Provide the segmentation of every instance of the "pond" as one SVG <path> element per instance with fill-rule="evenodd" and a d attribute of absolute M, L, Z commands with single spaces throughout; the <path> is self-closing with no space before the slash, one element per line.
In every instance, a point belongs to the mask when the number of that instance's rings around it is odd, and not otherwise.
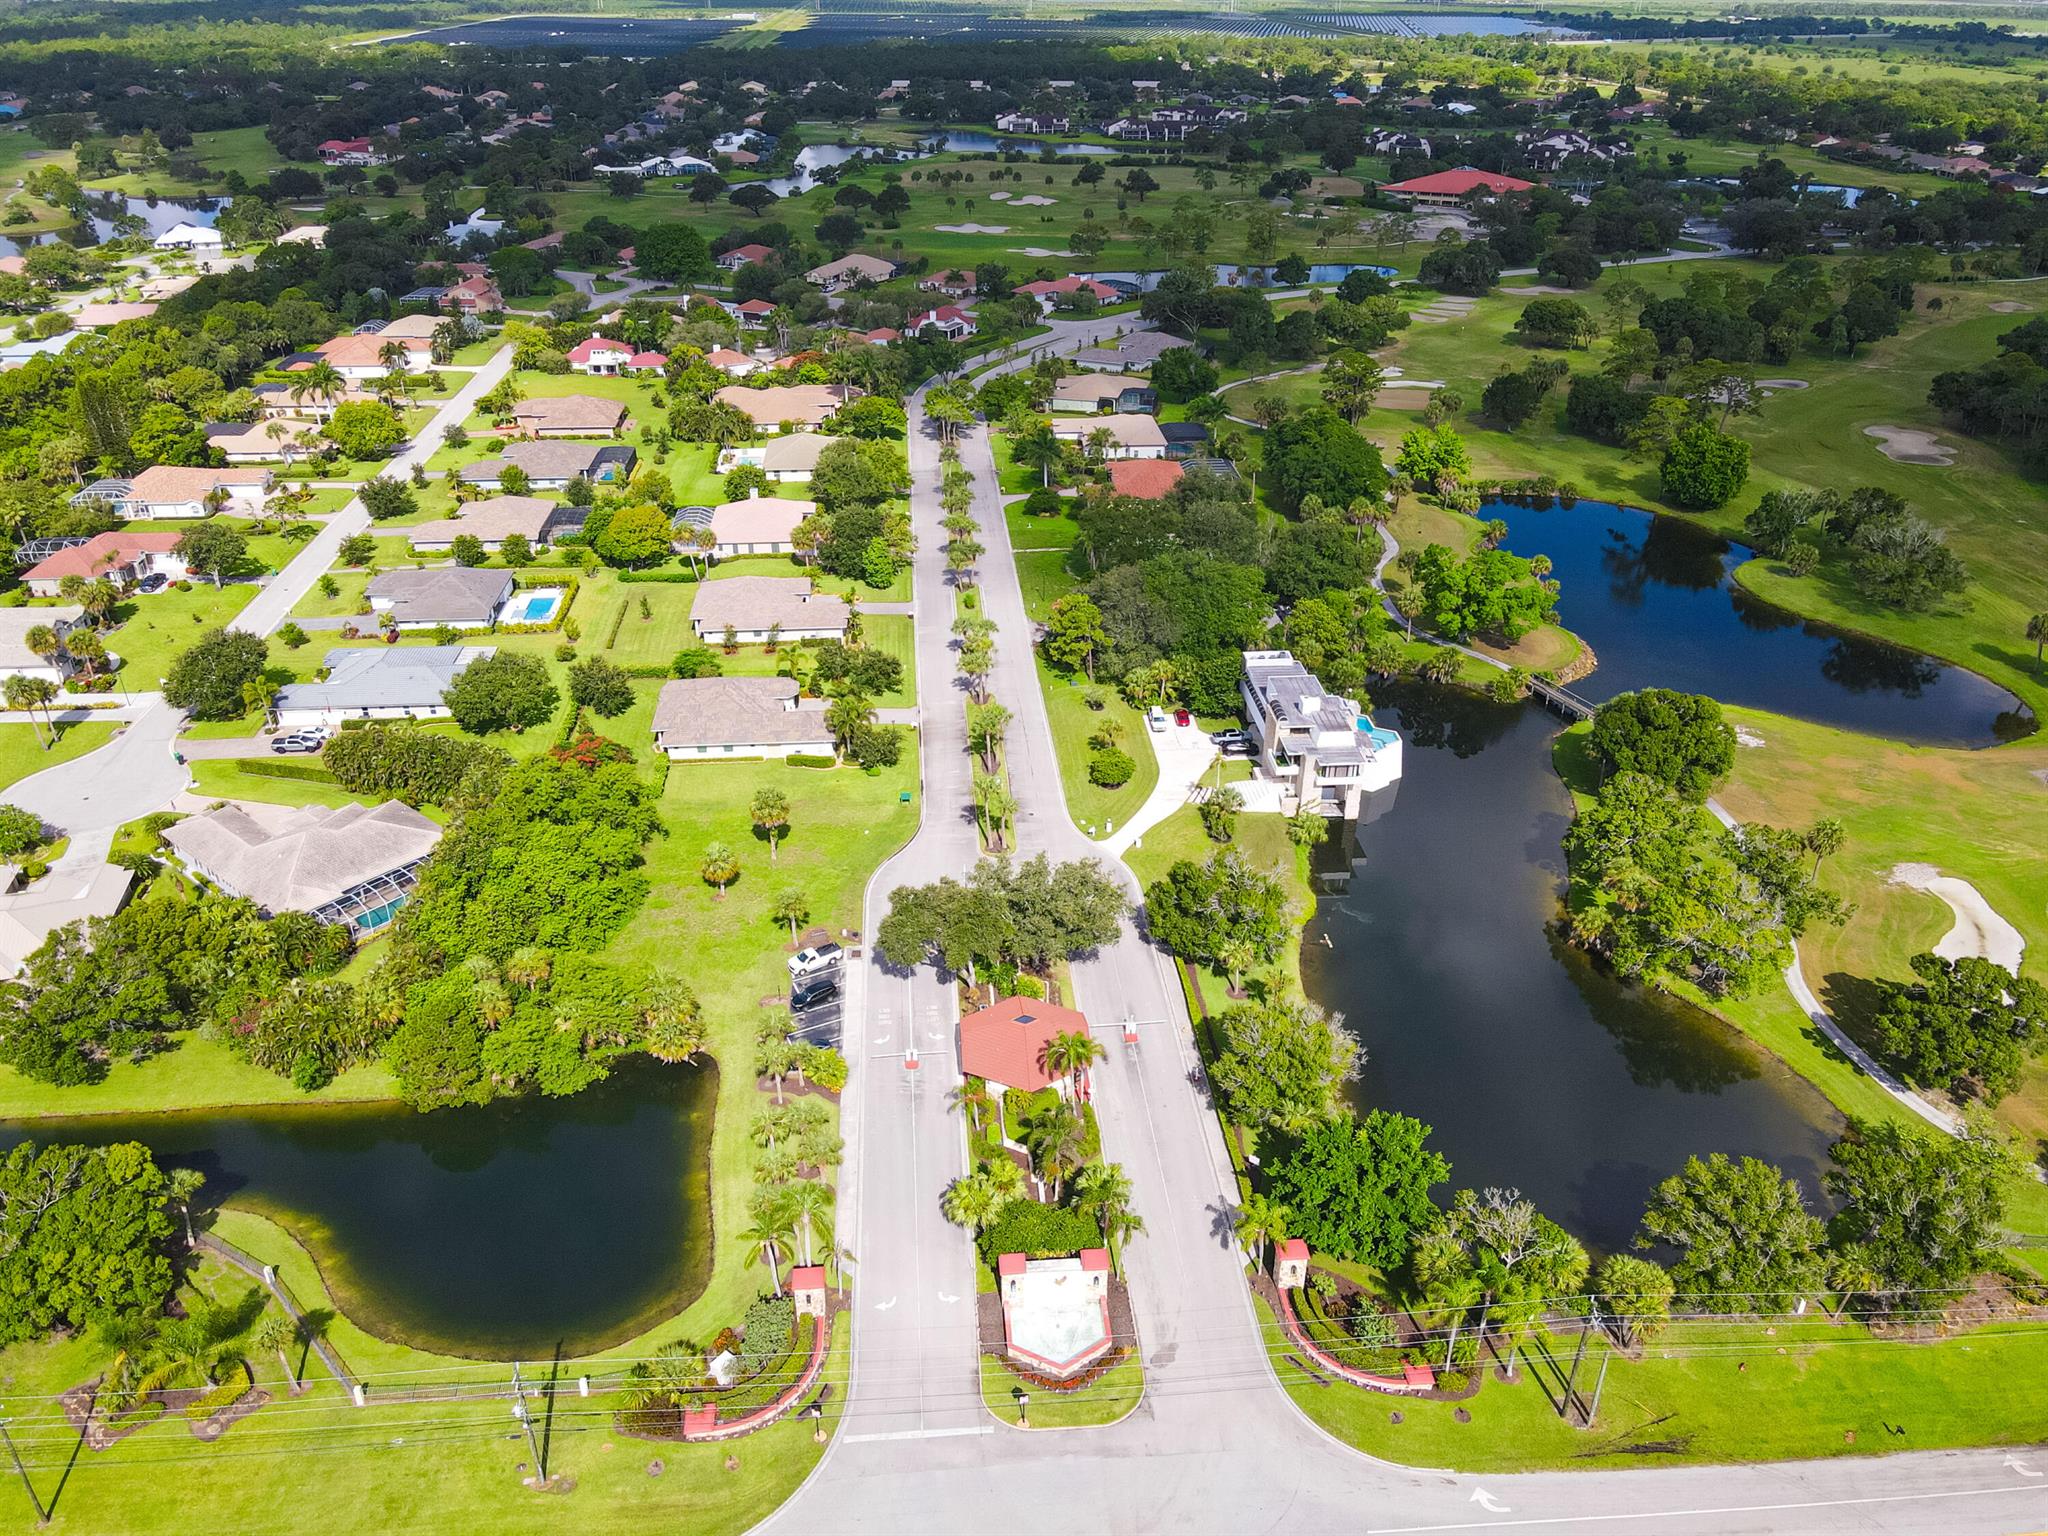
<path fill-rule="evenodd" d="M 211 227 L 216 221 L 221 204 L 213 199 L 183 200 L 92 192 L 85 199 L 90 215 L 86 222 L 56 231 L 18 237 L 0 236 L 0 255 L 17 255 L 41 243 L 57 238 L 76 246 L 90 246 L 117 237 L 117 220 L 124 215 L 137 219 L 145 233 L 153 238 L 183 221 Z"/>
<path fill-rule="evenodd" d="M 1977 674 L 1902 648 L 1848 634 L 1759 601 L 1738 586 L 1730 573 L 1754 553 L 1689 521 L 1596 501 L 1526 503 L 1495 500 L 1478 515 L 1508 523 L 1506 547 L 1523 556 L 1548 555 L 1561 588 L 1561 621 L 1594 648 L 1599 668 L 1572 688 L 1595 703 L 1646 685 L 1669 687 L 1895 740 L 1931 745 L 1984 746 L 2032 729 L 2032 719 L 2013 695 Z"/>
<path fill-rule="evenodd" d="M 1325 846 L 1318 868 L 1350 872 L 1345 890 L 1323 894 L 1301 950 L 1304 983 L 1311 998 L 1343 1014 L 1368 1053 L 1352 1096 L 1360 1111 L 1379 1106 L 1421 1118 L 1452 1169 L 1453 1187 L 1515 1186 L 1568 1229 L 1604 1252 L 1627 1245 L 1652 1187 L 1695 1153 L 1752 1154 L 1783 1166 L 1817 1199 L 1819 1170 L 1841 1122 L 1818 1091 L 1737 1032 L 1701 1011 L 1616 980 L 1552 936 L 1567 878 L 1560 844 L 1571 814 L 1570 796 L 1549 765 L 1557 722 L 1533 705 L 1501 705 L 1461 690 L 1416 684 L 1374 689 L 1375 719 L 1402 731 L 1408 750 L 1396 801 L 1376 820 L 1354 828 L 1354 847 Z"/>
<path fill-rule="evenodd" d="M 1049 147 L 1061 155 L 1110 157 L 1131 152 L 1127 149 L 1099 144 L 1001 136 L 978 130 L 956 130 L 948 129 L 921 140 L 921 147 L 928 152 L 942 150 L 963 153 L 993 153 L 1012 149 L 1036 156 Z"/>
<path fill-rule="evenodd" d="M 19 1143 L 142 1141 L 168 1163 L 198 1167 L 207 1174 L 207 1197 L 259 1209 L 290 1227 L 313 1252 L 339 1305 L 354 1322 L 380 1336 L 450 1353 L 488 1358 L 542 1358 L 606 1348 L 677 1312 L 702 1290 L 710 1265 L 709 1150 L 717 1072 L 630 1058 L 607 1081 L 571 1098 L 514 1100 L 420 1115 L 395 1104 L 258 1108 L 233 1112 L 99 1117 L 0 1124 L 0 1151 Z"/>

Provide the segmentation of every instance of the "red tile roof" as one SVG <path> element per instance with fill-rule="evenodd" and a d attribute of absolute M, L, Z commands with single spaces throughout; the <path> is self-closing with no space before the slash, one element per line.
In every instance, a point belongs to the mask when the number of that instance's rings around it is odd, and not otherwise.
<path fill-rule="evenodd" d="M 1391 193 L 1426 194 L 1458 196 L 1481 190 L 1497 195 L 1531 190 L 1535 184 L 1521 179 L 1466 167 L 1437 172 L 1402 182 L 1382 185 L 1381 191 Z"/>
<path fill-rule="evenodd" d="M 1023 1253 L 1005 1253 L 998 1257 L 998 1274 L 1004 1276 L 1024 1274 L 1027 1260 Z"/>
<path fill-rule="evenodd" d="M 1144 499 L 1160 499 L 1167 495 L 1183 476 L 1183 467 L 1180 463 L 1163 460 L 1118 460 L 1109 465 L 1112 487 L 1119 494 Z"/>
<path fill-rule="evenodd" d="M 1086 1248 L 1079 1251 L 1079 1260 L 1084 1271 L 1107 1271 L 1110 1267 L 1109 1253 L 1105 1248 Z"/>
<path fill-rule="evenodd" d="M 823 1266 L 817 1265 L 793 1266 L 789 1278 L 789 1286 L 791 1290 L 810 1289 L 822 1289 L 825 1284 L 825 1274 Z"/>
<path fill-rule="evenodd" d="M 571 364 L 584 364 L 599 354 L 620 354 L 630 358 L 633 354 L 633 349 L 625 344 L 597 334 L 578 343 L 567 354 Z"/>
<path fill-rule="evenodd" d="M 1304 1240 L 1297 1238 L 1288 1238 L 1281 1241 L 1278 1246 L 1278 1253 L 1281 1258 L 1305 1261 L 1309 1258 L 1309 1249 Z"/>
<path fill-rule="evenodd" d="M 168 553 L 175 549 L 182 535 L 174 532 L 116 531 L 98 534 L 85 543 L 56 552 L 23 574 L 23 580 L 57 580 L 69 575 L 96 577 L 117 566 L 125 564 L 140 552 Z"/>
<path fill-rule="evenodd" d="M 1057 1034 L 1087 1031 L 1087 1020 L 1080 1011 L 1038 1000 L 1012 996 L 960 1019 L 961 1067 L 963 1073 L 1032 1092 L 1051 1085 L 1057 1079 L 1046 1072 L 1041 1060 L 1047 1043 Z"/>

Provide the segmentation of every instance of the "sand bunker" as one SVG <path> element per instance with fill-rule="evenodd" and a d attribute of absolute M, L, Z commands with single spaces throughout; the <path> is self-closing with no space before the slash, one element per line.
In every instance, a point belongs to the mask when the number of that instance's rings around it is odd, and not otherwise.
<path fill-rule="evenodd" d="M 942 224 L 934 226 L 937 231 L 942 232 L 962 234 L 981 234 L 1000 235 L 1008 233 L 1009 226 L 988 226 L 970 222 L 959 224 Z"/>
<path fill-rule="evenodd" d="M 1993 303 L 1988 307 L 1993 313 L 2005 314 L 2031 312 L 2033 307 L 2017 301 L 2006 300 Z"/>
<path fill-rule="evenodd" d="M 1765 391 L 1791 391 L 1804 390 L 1810 387 L 1808 381 L 1783 378 L 1758 379 L 1757 386 Z"/>
<path fill-rule="evenodd" d="M 1531 285 L 1522 287 L 1504 288 L 1503 293 L 1512 296 L 1537 295 L 1560 296 L 1572 296 L 1580 291 L 1566 287 L 1547 285 Z"/>
<path fill-rule="evenodd" d="M 1011 248 L 1011 253 L 1040 258 L 1061 257 L 1069 257 L 1073 255 L 1072 251 L 1062 250 L 1053 250 L 1034 246 L 1022 248 Z"/>
<path fill-rule="evenodd" d="M 1865 435 L 1877 439 L 1880 451 L 1896 462 L 1919 465 L 1945 466 L 1954 463 L 1954 451 L 1943 445 L 1933 434 L 1915 429 L 1905 429 L 1888 426 L 1871 426 L 1864 429 Z"/>
<path fill-rule="evenodd" d="M 1929 892 L 1951 907 L 1956 924 L 1934 947 L 1934 954 L 1949 960 L 1973 957 L 1988 959 L 2017 976 L 2025 943 L 2017 928 L 1997 913 L 1970 882 L 1941 874 L 1935 865 L 1901 862 L 1888 873 L 1888 883 Z"/>
<path fill-rule="evenodd" d="M 1384 388 L 1374 397 L 1373 404 L 1379 408 L 1401 411 L 1420 411 L 1426 407 L 1432 391 L 1420 388 L 1402 387 L 1398 388 Z"/>
<path fill-rule="evenodd" d="M 1035 194 L 1031 194 L 1015 198 L 1012 206 L 1053 206 L 1057 200 L 1053 198 Z"/>
<path fill-rule="evenodd" d="M 1007 201 L 1014 195 L 1007 191 L 994 191 L 987 194 L 990 201 Z"/>

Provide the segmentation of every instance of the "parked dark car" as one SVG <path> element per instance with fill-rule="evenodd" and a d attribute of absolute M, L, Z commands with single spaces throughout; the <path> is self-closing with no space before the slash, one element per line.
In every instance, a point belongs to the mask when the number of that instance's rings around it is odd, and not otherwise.
<path fill-rule="evenodd" d="M 161 572 L 148 575 L 139 583 L 139 591 L 143 593 L 154 593 L 163 590 L 169 583 L 169 578 Z"/>
<path fill-rule="evenodd" d="M 799 1013 L 828 1000 L 837 994 L 839 987 L 837 975 L 829 973 L 793 983 L 790 994 L 789 1005 L 792 1013 Z"/>

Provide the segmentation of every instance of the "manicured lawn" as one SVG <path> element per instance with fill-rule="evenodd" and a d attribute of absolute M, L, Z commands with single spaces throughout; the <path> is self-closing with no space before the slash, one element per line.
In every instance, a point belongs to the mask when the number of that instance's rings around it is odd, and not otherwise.
<path fill-rule="evenodd" d="M 1431 544 L 1441 544 L 1461 554 L 1469 554 L 1479 543 L 1482 532 L 1479 520 L 1462 513 L 1450 511 L 1413 496 L 1406 496 L 1387 529 L 1403 551 L 1421 550 Z M 1542 624 L 1509 646 L 1496 645 L 1474 635 L 1463 643 L 1502 662 L 1535 673 L 1560 673 L 1577 660 L 1584 648 L 1577 635 L 1558 625 Z M 1406 586 L 1406 576 L 1396 565 L 1388 565 L 1383 584 L 1391 593 Z"/>
<path fill-rule="evenodd" d="M 88 720 L 73 724 L 57 724 L 58 738 L 53 745 L 45 746 L 51 737 L 49 731 L 34 724 L 0 724 L 0 789 L 47 768 L 75 759 L 105 744 L 114 733 L 117 724 L 108 721 Z"/>
<path fill-rule="evenodd" d="M 1984 752 L 1910 747 L 1754 711 L 1730 709 L 1727 713 L 1763 744 L 1737 749 L 1735 772 L 1719 797 L 1734 815 L 1774 826 L 1803 826 L 1822 816 L 1839 817 L 1848 831 L 1843 849 L 1822 868 L 1822 883 L 1855 904 L 1845 927 L 1817 926 L 1800 943 L 1805 977 L 1836 1020 L 1855 1033 L 1868 1025 L 1876 980 L 1911 980 L 1910 957 L 1931 948 L 1955 922 L 1950 908 L 1930 893 L 1891 883 L 1887 876 L 1898 863 L 1926 863 L 1971 882 L 2026 939 L 2025 973 L 2040 978 L 2048 951 L 2048 858 L 2044 858 L 2043 772 L 2048 772 L 2048 746 L 2031 741 Z M 2048 1136 L 2048 1065 L 2037 1059 L 2023 1089 L 1998 1107 L 2000 1116 L 2034 1142 Z"/>
<path fill-rule="evenodd" d="M 103 1083 L 64 1088 L 30 1081 L 0 1065 L 0 1119 L 162 1111 L 201 1107 L 378 1099 L 391 1097 L 390 1077 L 380 1063 L 353 1069 L 316 1094 L 306 1095 L 280 1075 L 248 1065 L 218 1041 L 189 1033 L 172 1037 L 176 1048 L 138 1064 L 121 1057 L 113 1061 Z"/>
<path fill-rule="evenodd" d="M 1141 808 L 1158 780 L 1158 765 L 1141 712 L 1128 705 L 1114 687 L 1105 683 L 1091 688 L 1083 677 L 1068 678 L 1056 673 L 1040 658 L 1036 664 L 1045 697 L 1062 781 L 1070 814 L 1083 832 L 1094 837 L 1106 836 Z M 1118 744 L 1136 763 L 1136 772 L 1126 784 L 1113 790 L 1090 783 L 1086 770 L 1093 750 L 1088 741 L 1107 721 L 1122 726 Z M 1101 696 L 1105 706 L 1099 711 L 1088 708 L 1089 695 Z"/>
<path fill-rule="evenodd" d="M 903 682 L 901 688 L 870 700 L 877 708 L 904 708 L 917 703 L 913 621 L 909 616 L 881 615 L 863 618 L 863 645 L 893 655 L 904 664 Z M 725 672 L 732 675 L 777 676 L 784 662 L 781 654 L 770 654 L 760 645 L 744 645 L 728 656 L 714 643 Z M 668 662 L 674 654 L 673 650 L 653 659 Z M 637 620 L 630 612 L 625 624 L 630 628 Z"/>
<path fill-rule="evenodd" d="M 1341 1384 L 1319 1385 L 1290 1360 L 1284 1342 L 1273 1345 L 1274 1364 L 1289 1395 L 1318 1425 L 1370 1454 L 1413 1465 L 1476 1472 L 1768 1461 L 2033 1441 L 2048 1405 L 2048 1327 L 2005 1324 L 1928 1344 L 1878 1337 L 1854 1322 L 1839 1327 L 1821 1322 L 1779 1326 L 1771 1337 L 1755 1324 L 1681 1324 L 1633 1361 L 1594 1341 L 1580 1369 L 1579 1388 L 1587 1397 L 1603 1356 L 1612 1356 L 1594 1430 L 1569 1428 L 1553 1407 L 1559 1375 L 1568 1368 L 1577 1337 L 1539 1341 L 1512 1384 L 1491 1379 L 1466 1403 L 1398 1400 Z M 1455 1408 L 1467 1409 L 1471 1422 L 1457 1422 Z"/>
<path fill-rule="evenodd" d="M 1024 513 L 1022 501 L 1014 501 L 1006 505 L 1004 513 L 1013 549 L 1017 551 L 1062 550 L 1074 545 L 1079 533 L 1078 524 L 1069 515 L 1037 516 Z"/>
<path fill-rule="evenodd" d="M 831 574 L 813 564 L 807 565 L 793 556 L 747 556 L 718 562 L 710 567 L 708 579 L 728 579 L 741 576 L 808 577 L 815 591 L 856 598 L 861 604 L 909 602 L 912 597 L 911 575 L 907 565 L 899 571 L 889 586 L 880 588 Z"/>
<path fill-rule="evenodd" d="M 1129 1414 L 1138 1405 L 1144 1390 L 1143 1366 L 1134 1352 L 1091 1383 L 1064 1393 L 1029 1387 L 995 1357 L 980 1356 L 980 1378 L 983 1403 L 1006 1426 L 1017 1427 L 1020 1409 L 1016 1394 L 1029 1392 L 1029 1431 L 1096 1426 L 1113 1423 Z"/>
<path fill-rule="evenodd" d="M 239 759 L 193 761 L 189 765 L 193 778 L 193 793 L 215 798 L 252 800 L 285 805 L 339 807 L 366 798 L 333 784 L 244 772 Z M 294 761 L 318 761 L 309 756 Z"/>
<path fill-rule="evenodd" d="M 918 822 L 916 741 L 906 735 L 900 767 L 870 776 L 850 767 L 818 771 L 765 762 L 679 763 L 669 767 L 659 808 L 665 831 L 646 850 L 651 893 L 641 912 L 605 953 L 637 974 L 672 966 L 688 980 L 703 1004 L 708 1050 L 722 1065 L 713 1142 L 713 1230 L 726 1235 L 745 1229 L 754 1155 L 749 1132 L 759 1099 L 752 1075 L 756 1031 L 787 987 L 788 932 L 770 913 L 782 891 L 800 890 L 808 897 L 812 923 L 837 933 L 861 927 L 862 898 L 870 873 L 908 839 Z M 684 1318 L 719 1317 L 743 1306 L 759 1282 L 758 1270 L 742 1268 L 735 1249 L 721 1241 L 706 1295 Z M 791 806 L 791 828 L 774 859 L 751 825 L 748 807 L 757 788 L 780 788 Z M 698 873 L 704 849 L 722 839 L 737 852 L 743 873 L 720 899 Z"/>
<path fill-rule="evenodd" d="M 253 1530 L 275 1525 L 280 1508 L 349 1510 L 329 1528 L 388 1530 L 410 1528 L 543 1533 L 560 1529 L 561 1500 L 522 1485 L 531 1460 L 525 1436 L 479 1414 L 477 1402 L 379 1402 L 377 1393 L 419 1383 L 505 1383 L 509 1368 L 462 1361 L 383 1343 L 337 1316 L 327 1331 L 343 1358 L 370 1386 L 372 1407 L 356 1409 L 316 1359 L 307 1361 L 309 1393 L 293 1400 L 276 1356 L 256 1349 L 247 1336 L 235 1343 L 274 1402 L 231 1430 L 217 1449 L 194 1442 L 181 1415 L 168 1415 L 104 1452 L 81 1457 L 52 1400 L 58 1392 L 94 1374 L 103 1358 L 89 1338 L 14 1347 L 0 1361 L 15 1391 L 14 1435 L 44 1497 L 56 1500 L 54 1531 L 182 1534 L 195 1529 Z M 735 1443 L 701 1446 L 637 1440 L 616 1431 L 612 1416 L 622 1400 L 611 1390 L 579 1398 L 575 1378 L 619 1369 L 604 1356 L 560 1363 L 563 1390 L 543 1421 L 548 1472 L 573 1484 L 577 1515 L 609 1531 L 738 1533 L 757 1523 L 789 1496 L 822 1455 L 810 1422 L 791 1419 Z M 218 1221 L 220 1235 L 276 1267 L 304 1306 L 321 1308 L 329 1301 L 311 1260 L 285 1232 L 260 1217 L 230 1209 Z M 194 1275 L 190 1291 L 232 1304 L 257 1285 L 252 1277 L 208 1259 Z M 844 1381 L 847 1349 L 843 1319 L 821 1379 Z M 678 1322 L 612 1353 L 640 1353 L 677 1332 Z M 843 1393 L 827 1401 L 823 1425 L 829 1435 L 842 1411 Z"/>

